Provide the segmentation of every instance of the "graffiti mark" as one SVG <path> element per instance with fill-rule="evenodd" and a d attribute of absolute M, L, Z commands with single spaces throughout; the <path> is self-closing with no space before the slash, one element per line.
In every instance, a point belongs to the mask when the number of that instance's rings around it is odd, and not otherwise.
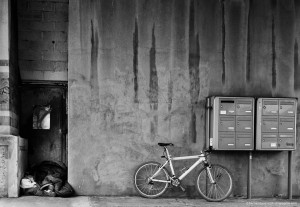
<path fill-rule="evenodd" d="M 0 104 L 3 103 L 8 103 L 9 101 L 9 91 L 10 93 L 9 83 L 7 79 L 3 78 L 0 81 L 1 81 L 0 90 Z"/>
<path fill-rule="evenodd" d="M 5 87 L 0 88 L 0 95 L 9 94 L 9 87 L 5 86 Z"/>
<path fill-rule="evenodd" d="M 133 64 L 134 82 L 134 102 L 137 103 L 138 103 L 138 40 L 138 29 L 137 18 L 135 21 L 135 30 L 133 36 L 133 52 L 134 56 L 133 57 Z"/>

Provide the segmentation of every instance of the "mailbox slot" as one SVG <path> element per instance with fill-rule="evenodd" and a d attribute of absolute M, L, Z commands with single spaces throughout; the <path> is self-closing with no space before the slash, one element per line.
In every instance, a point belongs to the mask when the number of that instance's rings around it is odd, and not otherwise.
<path fill-rule="evenodd" d="M 235 101 L 233 100 L 228 99 L 228 100 L 221 99 L 220 101 L 220 105 L 219 114 L 222 115 L 235 115 Z"/>
<path fill-rule="evenodd" d="M 264 115 L 278 115 L 278 100 L 263 100 L 262 113 Z"/>

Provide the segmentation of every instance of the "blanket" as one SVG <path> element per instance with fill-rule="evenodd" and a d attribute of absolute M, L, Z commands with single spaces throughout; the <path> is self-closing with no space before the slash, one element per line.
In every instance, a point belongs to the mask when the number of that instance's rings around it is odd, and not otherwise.
<path fill-rule="evenodd" d="M 34 182 L 36 182 L 35 187 L 22 189 L 25 195 L 48 196 L 54 197 L 55 196 L 64 197 L 68 197 L 74 195 L 74 191 L 71 185 L 67 181 L 67 167 L 62 163 L 49 161 L 45 161 L 33 167 L 29 171 L 27 176 L 29 175 L 33 177 Z"/>

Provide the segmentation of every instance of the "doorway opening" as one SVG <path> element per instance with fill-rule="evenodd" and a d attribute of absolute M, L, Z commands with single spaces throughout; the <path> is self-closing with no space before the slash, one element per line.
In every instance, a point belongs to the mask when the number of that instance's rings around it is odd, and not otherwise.
<path fill-rule="evenodd" d="M 45 161 L 62 162 L 67 166 L 67 131 L 68 133 L 67 125 L 67 84 L 61 83 L 42 84 L 30 83 L 24 83 L 21 88 L 20 137 L 28 139 L 28 167 Z"/>

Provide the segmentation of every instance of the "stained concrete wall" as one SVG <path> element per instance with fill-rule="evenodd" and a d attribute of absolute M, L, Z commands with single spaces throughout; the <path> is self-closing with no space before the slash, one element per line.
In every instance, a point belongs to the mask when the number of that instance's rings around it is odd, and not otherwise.
<path fill-rule="evenodd" d="M 69 96 L 69 139 L 68 146 L 69 170 L 69 180 L 79 195 L 135 195 L 132 179 L 134 170 L 139 163 L 148 160 L 160 160 L 161 149 L 157 146 L 157 142 L 173 142 L 176 146 L 170 151 L 175 155 L 183 155 L 198 154 L 205 144 L 205 98 L 212 95 L 239 96 L 299 97 L 300 81 L 299 51 L 300 23 L 300 1 L 284 0 L 223 0 L 171 0 L 167 1 L 159 0 L 98 0 L 69 1 L 69 64 L 68 68 Z M 253 157 L 253 196 L 274 196 L 287 194 L 287 152 L 254 152 Z M 235 185 L 233 194 L 237 196 L 246 195 L 247 166 L 248 152 L 215 152 L 211 160 L 228 167 L 233 172 Z M 293 195 L 300 195 L 300 154 L 298 150 L 293 153 Z M 193 195 L 194 180 L 190 176 L 184 183 L 188 189 L 186 195 Z"/>

